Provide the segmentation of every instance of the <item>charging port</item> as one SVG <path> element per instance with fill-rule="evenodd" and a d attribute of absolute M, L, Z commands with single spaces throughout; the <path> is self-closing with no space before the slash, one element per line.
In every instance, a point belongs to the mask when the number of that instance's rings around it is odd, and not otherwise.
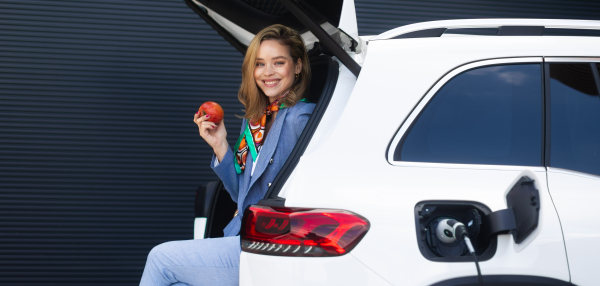
<path fill-rule="evenodd" d="M 464 224 L 466 227 L 472 242 L 476 254 L 480 261 L 485 261 L 494 256 L 497 246 L 497 240 L 496 236 L 489 237 L 482 229 L 483 218 L 490 214 L 491 210 L 486 206 L 478 202 L 466 201 L 425 201 L 418 203 L 415 207 L 415 215 L 419 248 L 423 256 L 431 261 L 444 262 L 465 262 L 473 260 L 466 246 L 458 240 L 450 243 L 445 242 L 440 240 L 436 234 L 436 228 L 441 221 L 448 219 L 453 219 Z"/>

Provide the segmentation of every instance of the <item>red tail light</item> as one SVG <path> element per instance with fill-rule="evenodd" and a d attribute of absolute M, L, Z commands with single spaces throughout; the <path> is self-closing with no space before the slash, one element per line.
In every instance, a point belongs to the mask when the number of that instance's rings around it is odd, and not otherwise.
<path fill-rule="evenodd" d="M 284 256 L 337 256 L 346 254 L 356 246 L 369 229 L 369 221 L 361 216 L 345 210 L 270 207 L 254 205 L 248 208 L 245 213 L 241 230 L 241 240 L 242 250 L 247 252 L 271 255 Z"/>

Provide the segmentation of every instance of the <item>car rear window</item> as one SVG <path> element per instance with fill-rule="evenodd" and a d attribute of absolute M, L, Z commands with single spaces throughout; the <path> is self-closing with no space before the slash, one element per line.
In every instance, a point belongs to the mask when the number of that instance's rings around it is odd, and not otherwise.
<path fill-rule="evenodd" d="M 585 63 L 572 64 L 566 63 L 550 64 L 550 87 L 551 123 L 550 166 L 593 174 L 600 175 L 600 103 L 599 88 L 596 69 L 598 65 Z"/>
<path fill-rule="evenodd" d="M 472 164 L 515 165 L 538 166 L 542 164 L 542 125 L 543 113 L 542 69 L 541 64 L 513 64 L 482 67 L 466 71 L 449 80 L 432 98 L 413 123 L 396 148 L 394 155 L 396 161 Z"/>

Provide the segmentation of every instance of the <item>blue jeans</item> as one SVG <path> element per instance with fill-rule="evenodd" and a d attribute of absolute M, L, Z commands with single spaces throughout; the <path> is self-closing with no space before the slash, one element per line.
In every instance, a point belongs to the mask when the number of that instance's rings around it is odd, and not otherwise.
<path fill-rule="evenodd" d="M 239 285 L 240 241 L 240 236 L 229 237 L 166 242 L 154 247 L 149 253 L 140 284 L 141 286 L 170 285 L 182 286 L 187 285 Z"/>

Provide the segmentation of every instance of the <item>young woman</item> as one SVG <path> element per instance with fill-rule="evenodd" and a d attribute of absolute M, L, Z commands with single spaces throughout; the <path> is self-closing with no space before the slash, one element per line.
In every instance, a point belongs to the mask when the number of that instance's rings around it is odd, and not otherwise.
<path fill-rule="evenodd" d="M 217 125 L 207 120 L 210 116 L 200 116 L 197 112 L 193 118 L 199 129 L 200 135 L 214 150 L 212 168 L 223 182 L 226 189 L 237 204 L 240 213 L 236 215 L 224 230 L 224 238 L 167 242 L 153 248 L 148 257 L 140 285 L 237 285 L 239 277 L 240 241 L 239 234 L 243 210 L 263 198 L 269 186 L 291 153 L 312 112 L 315 105 L 301 101 L 310 79 L 310 68 L 304 42 L 296 31 L 282 25 L 274 25 L 264 29 L 256 35 L 249 46 L 242 65 L 242 83 L 237 96 L 246 108 L 240 137 L 233 149 L 227 143 L 224 122 Z"/>

